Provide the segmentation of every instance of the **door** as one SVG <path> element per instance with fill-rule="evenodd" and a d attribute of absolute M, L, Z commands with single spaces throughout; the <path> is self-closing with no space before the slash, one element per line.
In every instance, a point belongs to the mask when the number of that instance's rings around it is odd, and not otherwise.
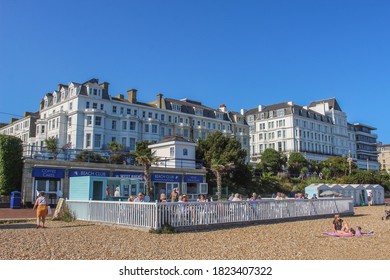
<path fill-rule="evenodd" d="M 103 200 L 103 181 L 93 181 L 93 187 L 92 200 Z"/>

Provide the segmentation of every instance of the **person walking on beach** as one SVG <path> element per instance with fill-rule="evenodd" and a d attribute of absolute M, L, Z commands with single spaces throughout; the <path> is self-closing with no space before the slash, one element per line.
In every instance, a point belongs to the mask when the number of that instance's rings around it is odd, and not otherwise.
<path fill-rule="evenodd" d="M 42 193 L 41 191 L 38 198 L 37 198 L 33 208 L 33 210 L 37 209 L 37 215 L 36 213 L 37 219 L 37 223 L 36 228 L 37 228 L 41 227 L 40 224 L 41 219 L 42 221 L 42 226 L 44 229 L 45 227 L 45 220 L 48 213 L 48 201 L 45 196 L 45 194 L 42 190 Z"/>

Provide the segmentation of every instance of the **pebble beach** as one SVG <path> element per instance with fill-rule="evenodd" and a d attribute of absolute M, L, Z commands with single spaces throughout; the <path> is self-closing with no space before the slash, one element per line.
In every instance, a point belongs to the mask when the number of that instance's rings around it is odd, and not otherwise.
<path fill-rule="evenodd" d="M 357 225 L 361 226 L 363 232 L 374 231 L 374 236 L 332 237 L 321 233 L 331 230 L 332 218 L 327 218 L 291 221 L 275 223 L 187 232 L 181 232 L 174 234 L 154 234 L 121 226 L 78 221 L 68 223 L 60 221 L 47 220 L 47 228 L 36 229 L 34 219 L 16 223 L 8 222 L 0 224 L 0 260 L 7 260 L 250 260 L 390 260 L 390 220 L 382 220 L 385 209 L 383 205 L 369 207 L 357 207 L 354 216 L 343 217 L 353 228 Z"/>

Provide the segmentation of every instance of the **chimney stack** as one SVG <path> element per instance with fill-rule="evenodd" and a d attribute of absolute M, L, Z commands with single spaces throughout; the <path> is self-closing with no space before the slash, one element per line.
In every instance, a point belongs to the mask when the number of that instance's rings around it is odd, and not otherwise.
<path fill-rule="evenodd" d="M 226 105 L 225 104 L 221 104 L 219 110 L 223 112 L 226 112 Z"/>
<path fill-rule="evenodd" d="M 160 93 L 158 94 L 157 95 L 157 108 L 160 108 L 161 110 L 162 106 L 162 101 L 163 95 L 164 94 Z"/>
<path fill-rule="evenodd" d="M 258 105 L 258 112 L 261 112 L 263 109 L 263 105 Z"/>
<path fill-rule="evenodd" d="M 127 91 L 128 97 L 128 101 L 131 103 L 136 103 L 137 101 L 137 91 L 136 89 L 132 89 Z"/>
<path fill-rule="evenodd" d="M 103 88 L 103 92 L 104 94 L 108 94 L 109 92 L 109 83 L 107 82 L 103 82 L 98 85 Z"/>

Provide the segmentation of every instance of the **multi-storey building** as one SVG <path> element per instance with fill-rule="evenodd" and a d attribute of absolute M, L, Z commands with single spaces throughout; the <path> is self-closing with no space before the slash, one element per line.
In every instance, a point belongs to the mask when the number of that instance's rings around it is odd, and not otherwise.
<path fill-rule="evenodd" d="M 296 105 L 292 101 L 266 106 L 260 106 L 255 109 L 249 110 L 246 114 L 247 121 L 251 128 L 251 161 L 258 162 L 262 153 L 267 148 L 272 148 L 287 154 L 296 151 L 304 153 L 307 159 L 322 160 L 328 156 L 334 154 L 333 139 L 329 136 L 333 128 L 331 119 L 305 107 Z"/>
<path fill-rule="evenodd" d="M 371 132 L 377 128 L 359 123 L 354 123 L 353 125 L 356 137 L 356 163 L 360 169 L 373 170 L 380 170 L 380 163 L 378 162 L 377 135 Z"/>
<path fill-rule="evenodd" d="M 250 128 L 250 147 L 251 161 L 254 163 L 258 162 L 263 151 L 267 148 L 271 148 L 283 152 L 288 155 L 292 152 L 302 152 L 308 160 L 322 161 L 332 156 L 350 157 L 358 164 L 359 168 L 366 169 L 378 169 L 378 164 L 372 153 L 368 155 L 368 147 L 363 145 L 375 145 L 377 136 L 368 132 L 376 128 L 364 126 L 364 130 L 361 124 L 348 125 L 346 113 L 342 111 L 336 99 L 332 98 L 323 101 L 313 102 L 308 106 L 303 106 L 295 105 L 292 101 L 265 106 L 261 105 L 254 109 L 247 111 L 245 115 Z M 365 155 L 368 162 L 363 166 L 361 161 Z M 360 136 L 363 132 L 366 139 Z M 366 143 L 362 144 L 363 139 Z"/>
<path fill-rule="evenodd" d="M 65 146 L 72 149 L 101 150 L 108 149 L 107 144 L 111 142 L 122 144 L 127 151 L 135 150 L 137 142 L 145 140 L 157 142 L 168 136 L 181 136 L 191 141 L 195 141 L 200 138 L 204 139 L 209 135 L 219 130 L 226 135 L 233 135 L 242 145 L 244 149 L 249 150 L 249 129 L 244 116 L 237 112 L 228 111 L 224 105 L 217 109 L 204 106 L 201 102 L 187 99 L 178 100 L 169 98 L 164 98 L 162 94 L 157 94 L 157 99 L 149 103 L 137 101 L 137 90 L 133 89 L 127 91 L 127 97 L 120 93 L 114 97 L 109 95 L 109 82 L 99 83 L 97 79 L 93 79 L 81 84 L 72 82 L 67 85 L 59 84 L 58 89 L 45 95 L 40 104 L 39 119 L 36 120 L 36 129 L 34 126 L 34 137 L 24 143 L 31 142 L 38 147 L 44 147 L 46 138 L 53 137 L 57 139 L 59 148 Z"/>
<path fill-rule="evenodd" d="M 378 160 L 381 166 L 381 170 L 385 170 L 388 173 L 390 173 L 390 144 L 386 144 L 378 143 Z"/>
<path fill-rule="evenodd" d="M 30 112 L 25 112 L 24 117 L 19 119 L 17 118 L 11 118 L 9 124 L 1 123 L 0 126 L 0 134 L 11 135 L 18 137 L 22 140 L 24 145 L 23 148 L 23 154 L 28 157 L 34 151 L 36 130 L 35 127 L 35 123 L 39 117 L 39 113 L 37 112 L 34 113 Z"/>

